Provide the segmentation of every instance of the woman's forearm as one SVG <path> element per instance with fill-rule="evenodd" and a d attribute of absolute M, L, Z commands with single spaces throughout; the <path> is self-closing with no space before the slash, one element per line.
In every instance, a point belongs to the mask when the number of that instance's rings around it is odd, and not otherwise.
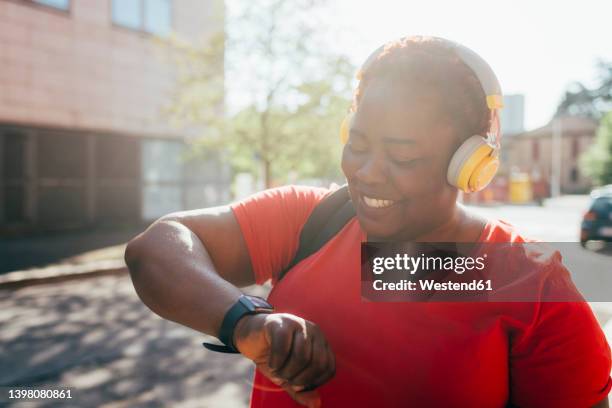
<path fill-rule="evenodd" d="M 162 317 L 179 323 L 204 333 L 217 336 L 224 314 L 242 293 L 239 289 L 219 276 L 208 252 L 198 237 L 188 228 L 179 222 L 170 219 L 166 220 L 162 219 L 154 223 L 151 227 L 131 241 L 127 247 L 125 257 L 135 289 L 141 299 L 149 308 Z"/>

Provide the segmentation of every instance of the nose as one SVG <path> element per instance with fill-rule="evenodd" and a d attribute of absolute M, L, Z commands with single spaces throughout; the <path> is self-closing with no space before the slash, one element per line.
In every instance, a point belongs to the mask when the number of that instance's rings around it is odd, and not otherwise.
<path fill-rule="evenodd" d="M 377 154 L 371 154 L 360 168 L 356 171 L 355 175 L 360 182 L 367 185 L 380 184 L 384 184 L 386 181 L 386 164 L 384 158 Z"/>

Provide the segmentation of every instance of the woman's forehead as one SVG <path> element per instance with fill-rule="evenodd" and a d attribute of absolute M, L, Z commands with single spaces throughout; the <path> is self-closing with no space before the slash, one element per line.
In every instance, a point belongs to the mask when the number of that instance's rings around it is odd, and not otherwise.
<path fill-rule="evenodd" d="M 396 129 L 395 133 L 426 132 L 442 123 L 436 98 L 431 94 L 424 93 L 421 87 L 412 87 L 392 81 L 377 80 L 370 83 L 365 87 L 358 106 L 353 126 L 363 132 L 370 133 L 373 126 L 378 129 L 391 130 L 386 128 Z"/>

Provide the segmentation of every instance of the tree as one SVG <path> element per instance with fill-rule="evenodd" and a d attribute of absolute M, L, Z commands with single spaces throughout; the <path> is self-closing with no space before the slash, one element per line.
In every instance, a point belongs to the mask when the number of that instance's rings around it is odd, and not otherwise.
<path fill-rule="evenodd" d="M 198 151 L 202 152 L 212 149 L 222 149 L 227 152 L 235 170 L 257 172 L 258 166 L 262 168 L 266 187 L 272 186 L 274 181 L 284 181 L 289 172 L 295 172 L 301 176 L 335 178 L 340 175 L 339 160 L 341 146 L 337 137 L 340 123 L 350 103 L 354 68 L 345 57 L 327 52 L 330 47 L 324 43 L 331 37 L 318 26 L 318 13 L 324 12 L 323 2 L 310 0 L 270 0 L 254 2 L 238 0 L 228 3 L 234 11 L 228 18 L 226 36 L 218 35 L 204 47 L 194 46 L 175 38 L 169 43 L 174 51 L 175 61 L 180 70 L 178 84 L 168 111 L 177 122 L 205 129 Z M 226 75 L 225 87 L 219 72 L 219 66 L 224 67 Z M 227 93 L 230 104 L 224 104 Z"/>
<path fill-rule="evenodd" d="M 612 184 L 612 112 L 608 112 L 601 121 L 598 129 L 595 142 L 591 147 L 581 158 L 580 163 L 583 172 L 592 178 L 593 182 L 597 185 L 601 185 Z"/>
<path fill-rule="evenodd" d="M 555 116 L 569 115 L 584 116 L 593 118 L 599 120 L 606 113 L 612 109 L 612 62 L 607 62 L 602 60 L 597 63 L 599 74 L 599 84 L 593 88 L 589 88 L 578 82 L 575 83 L 567 90 L 558 107 Z"/>

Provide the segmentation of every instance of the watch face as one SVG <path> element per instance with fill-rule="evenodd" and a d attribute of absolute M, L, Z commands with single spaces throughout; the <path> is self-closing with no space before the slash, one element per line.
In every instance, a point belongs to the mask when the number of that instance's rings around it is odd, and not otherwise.
<path fill-rule="evenodd" d="M 246 295 L 246 296 L 253 304 L 256 308 L 271 309 L 273 309 L 272 305 L 271 305 L 264 299 L 260 297 Z"/>

